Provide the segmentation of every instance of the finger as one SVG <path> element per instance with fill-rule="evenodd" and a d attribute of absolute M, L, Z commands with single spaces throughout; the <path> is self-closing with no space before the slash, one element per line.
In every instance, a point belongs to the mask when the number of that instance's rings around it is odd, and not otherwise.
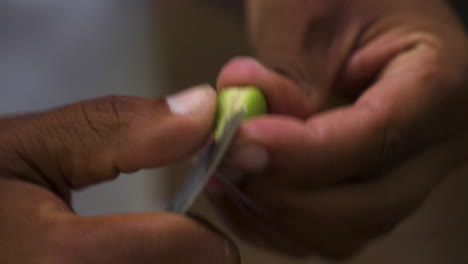
<path fill-rule="evenodd" d="M 243 186 L 244 195 L 256 203 L 263 213 L 262 218 L 256 217 L 255 213 L 239 206 L 233 206 L 226 193 L 220 193 L 221 197 L 212 197 L 215 203 L 222 203 L 216 208 L 224 214 L 228 215 L 234 230 L 250 241 L 276 249 L 280 247 L 283 252 L 291 254 L 291 248 L 280 241 L 288 241 L 290 245 L 303 245 L 303 253 L 315 253 L 330 258 L 344 258 L 354 254 L 374 239 L 388 232 L 412 212 L 418 208 L 441 177 L 454 171 L 465 163 L 468 146 L 468 136 L 463 135 L 438 144 L 392 170 L 378 179 L 346 185 L 341 185 L 319 190 L 300 191 L 287 189 L 280 184 L 270 181 L 266 178 L 254 178 Z M 268 232 L 263 231 L 270 226 Z"/>
<path fill-rule="evenodd" d="M 422 12 L 418 12 L 420 8 L 419 3 L 408 3 L 406 9 L 415 11 L 409 17 L 405 12 L 401 13 L 400 7 L 391 2 L 385 3 L 377 2 L 373 3 L 368 2 L 366 7 L 355 10 L 368 20 L 367 24 L 363 29 L 354 51 L 349 57 L 343 71 L 338 89 L 352 92 L 361 93 L 374 79 L 379 78 L 381 74 L 395 57 L 422 45 L 428 45 L 444 53 L 441 57 L 450 58 L 450 62 L 441 60 L 431 66 L 445 65 L 439 70 L 455 73 L 464 67 L 466 73 L 466 65 L 461 65 L 460 62 L 466 61 L 466 51 L 467 41 L 462 27 L 446 3 L 442 1 L 429 1 Z M 381 18 L 385 16 L 381 11 L 385 12 L 394 18 L 391 26 L 386 27 L 381 23 L 387 20 Z M 372 15 L 372 10 L 377 12 Z M 371 13 L 365 14 L 362 11 Z"/>
<path fill-rule="evenodd" d="M 380 152 L 382 147 L 380 144 L 383 139 L 373 134 L 380 131 L 379 123 L 373 121 L 370 112 L 358 108 L 348 107 L 318 116 L 326 121 L 328 126 L 315 126 L 293 118 L 281 116 L 271 116 L 255 119 L 243 125 L 240 131 L 239 137 L 230 156 L 230 164 L 248 172 L 257 172 L 256 177 L 267 177 L 271 180 L 280 183 L 285 187 L 303 188 L 320 188 L 331 185 L 351 177 L 380 168 L 383 157 Z M 259 159 L 249 152 L 253 145 L 269 154 L 267 164 L 263 165 L 264 171 L 252 171 L 248 169 L 254 166 L 243 161 L 247 159 L 251 162 Z M 344 132 L 335 130 L 341 128 L 347 130 Z M 344 118 L 340 115 L 345 115 L 353 118 Z M 377 142 L 370 141 L 374 138 Z"/>
<path fill-rule="evenodd" d="M 116 263 L 120 264 L 145 263 L 240 263 L 239 253 L 235 245 L 229 240 L 218 232 L 189 218 L 173 214 L 159 213 L 161 214 L 131 215 L 120 215 L 86 219 L 76 218 L 67 222 L 66 227 L 70 227 L 65 233 L 71 240 L 63 242 L 63 253 L 68 259 L 81 260 L 77 263 Z"/>
<path fill-rule="evenodd" d="M 214 116 L 216 96 L 215 90 L 207 86 L 201 86 L 169 97 L 165 100 L 115 96 L 96 99 L 68 106 L 36 115 L 29 115 L 4 121 L 5 125 L 1 134 L 12 150 L 4 153 L 14 153 L 1 161 L 3 170 L 53 189 L 64 197 L 68 196 L 68 189 L 84 187 L 90 184 L 112 179 L 122 172 L 133 172 L 140 169 L 156 167 L 167 163 L 185 158 L 204 142 L 209 134 Z"/>
<path fill-rule="evenodd" d="M 129 264 L 150 263 L 239 263 L 239 254 L 236 247 L 229 239 L 205 222 L 198 221 L 182 216 L 167 213 L 132 215 L 120 215 L 82 218 L 72 213 L 61 199 L 47 190 L 39 186 L 15 179 L 0 178 L 0 216 L 2 223 L 0 230 L 0 260 L 4 263 L 101 263 Z"/>
<path fill-rule="evenodd" d="M 269 116 L 255 119 L 247 122 L 242 126 L 237 140 L 229 156 L 229 164 L 234 167 L 247 172 L 254 173 L 255 177 L 266 178 L 279 184 L 286 188 L 315 188 L 319 189 L 329 185 L 333 185 L 345 179 L 370 171 L 373 167 L 381 165 L 380 148 L 379 141 L 371 145 L 369 138 L 375 135 L 370 133 L 379 130 L 378 125 L 368 132 L 361 127 L 370 125 L 366 119 L 373 118 L 365 111 L 357 111 L 346 108 L 338 111 L 352 111 L 352 119 L 343 119 L 335 125 L 347 129 L 346 139 L 337 138 L 335 131 L 320 131 L 315 127 L 300 120 L 283 116 Z M 361 152 L 372 154 L 359 161 L 354 155 Z M 339 113 L 329 112 L 325 118 L 329 122 L 336 121 L 329 118 Z M 258 153 L 265 153 L 266 160 Z M 358 144 L 364 141 L 368 144 Z M 250 152 L 253 148 L 257 152 Z M 255 164 L 259 161 L 263 164 Z M 360 120 L 354 123 L 353 120 Z"/>
<path fill-rule="evenodd" d="M 287 78 L 267 68 L 252 58 L 244 57 L 240 57 L 232 60 L 224 66 L 219 75 L 217 85 L 219 89 L 231 86 L 256 86 L 262 90 L 267 100 L 270 112 L 300 117 L 304 118 L 318 111 L 322 106 L 323 101 L 305 94 L 309 91 L 302 88 Z"/>
<path fill-rule="evenodd" d="M 243 142 L 265 147 L 271 157 L 269 174 L 278 175 L 282 172 L 287 176 L 290 169 L 298 173 L 299 177 L 288 177 L 284 182 L 299 180 L 297 186 L 306 186 L 304 181 L 312 181 L 320 185 L 333 184 L 347 179 L 377 172 L 389 166 L 398 159 L 404 159 L 407 155 L 421 150 L 427 143 L 436 141 L 453 134 L 460 133 L 467 122 L 465 115 L 459 115 L 460 110 L 454 107 L 465 105 L 457 100 L 464 100 L 466 91 L 460 87 L 459 79 L 447 77 L 445 71 L 440 72 L 431 67 L 438 58 L 438 54 L 431 47 L 421 45 L 395 59 L 374 86 L 369 89 L 354 105 L 340 108 L 313 116 L 303 123 L 282 118 L 269 117 L 253 120 L 243 126 L 240 137 Z"/>
<path fill-rule="evenodd" d="M 270 1 L 254 0 L 247 3 L 248 25 L 251 41 L 257 56 L 268 67 L 274 69 L 291 79 L 304 90 L 304 95 L 315 102 L 323 104 L 336 89 L 343 67 L 359 42 L 363 29 L 367 27 L 369 14 L 361 16 L 349 15 L 360 12 L 355 5 L 341 1 Z"/>

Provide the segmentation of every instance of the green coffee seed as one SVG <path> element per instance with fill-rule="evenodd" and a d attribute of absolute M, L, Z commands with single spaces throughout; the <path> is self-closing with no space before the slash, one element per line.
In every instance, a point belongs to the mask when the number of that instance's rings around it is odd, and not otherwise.
<path fill-rule="evenodd" d="M 231 119 L 235 114 L 244 109 L 245 113 L 244 120 L 246 120 L 267 113 L 267 103 L 265 98 L 261 91 L 257 88 L 252 86 L 247 87 L 231 87 L 224 89 L 219 93 L 218 98 L 217 113 L 214 132 L 215 140 L 219 139 L 225 126 L 227 121 Z"/>

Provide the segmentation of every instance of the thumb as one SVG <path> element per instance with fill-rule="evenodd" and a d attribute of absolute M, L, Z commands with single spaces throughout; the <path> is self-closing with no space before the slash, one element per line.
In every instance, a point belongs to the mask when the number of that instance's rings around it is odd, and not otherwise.
<path fill-rule="evenodd" d="M 75 214 L 55 195 L 36 185 L 19 180 L 0 177 L 0 217 L 2 225 L 0 229 L 0 263 L 76 263 L 99 264 L 188 263 L 226 264 L 240 263 L 239 253 L 234 243 L 209 225 L 206 221 L 199 221 L 180 215 L 165 213 L 115 215 L 99 217 L 81 217 Z"/>
<path fill-rule="evenodd" d="M 7 145 L 10 149 L 0 163 L 0 169 L 25 180 L 40 184 L 56 192 L 68 201 L 70 189 L 84 187 L 91 184 L 113 179 L 121 172 L 129 173 L 140 169 L 156 167 L 185 158 L 193 152 L 202 144 L 209 134 L 215 113 L 216 95 L 215 90 L 208 86 L 199 86 L 163 99 L 153 99 L 119 96 L 105 97 L 78 103 L 42 113 L 27 115 L 0 120 L 0 137 L 2 145 Z"/>
<path fill-rule="evenodd" d="M 219 89 L 231 86 L 249 86 L 253 85 L 262 90 L 268 102 L 269 111 L 276 114 L 291 115 L 296 117 L 305 118 L 321 110 L 325 103 L 324 96 L 317 96 L 310 92 L 315 90 L 306 89 L 290 79 L 268 68 L 253 58 L 243 57 L 239 57 L 233 59 L 224 66 L 219 75 L 217 85 Z"/>

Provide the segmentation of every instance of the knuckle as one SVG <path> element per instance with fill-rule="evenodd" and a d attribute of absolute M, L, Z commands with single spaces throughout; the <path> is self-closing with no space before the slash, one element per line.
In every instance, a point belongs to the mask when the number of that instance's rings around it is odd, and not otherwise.
<path fill-rule="evenodd" d="M 58 158 L 52 150 L 60 145 L 63 137 L 57 137 L 55 127 L 44 114 L 30 114 L 10 118 L 7 122 L 8 126 L 0 132 L 0 156 L 2 159 L 0 166 L 0 170 L 6 175 L 25 180 L 30 181 L 52 190 L 57 191 L 56 186 L 46 174 L 56 165 L 50 161 Z M 60 195 L 66 195 L 65 192 L 60 192 Z"/>
<path fill-rule="evenodd" d="M 111 133 L 116 131 L 120 131 L 121 127 L 121 117 L 119 109 L 121 104 L 125 103 L 122 97 L 116 96 L 108 96 L 93 100 L 84 102 L 78 104 L 78 108 L 80 116 L 81 123 L 85 125 L 85 127 L 101 140 L 105 140 Z"/>
<path fill-rule="evenodd" d="M 429 34 L 419 33 L 421 34 L 415 34 L 416 42 L 415 49 L 420 49 L 419 66 L 412 69 L 412 73 L 415 79 L 420 81 L 425 84 L 425 89 L 428 89 L 435 94 L 441 96 L 450 96 L 460 88 L 460 83 L 466 78 L 467 54 L 466 49 L 458 47 L 457 44 L 446 43 L 441 39 Z M 451 61 L 447 61 L 449 57 Z"/>

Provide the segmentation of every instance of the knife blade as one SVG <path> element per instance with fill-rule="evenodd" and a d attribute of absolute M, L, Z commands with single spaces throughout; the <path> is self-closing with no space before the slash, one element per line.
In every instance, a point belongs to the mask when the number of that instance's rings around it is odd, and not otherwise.
<path fill-rule="evenodd" d="M 243 109 L 234 115 L 226 124 L 221 135 L 218 140 L 213 140 L 201 154 L 195 166 L 190 170 L 176 196 L 168 205 L 167 210 L 168 211 L 181 214 L 185 214 L 195 200 L 201 192 L 207 183 L 209 179 L 216 171 L 219 165 L 223 159 L 245 115 L 246 111 Z"/>

